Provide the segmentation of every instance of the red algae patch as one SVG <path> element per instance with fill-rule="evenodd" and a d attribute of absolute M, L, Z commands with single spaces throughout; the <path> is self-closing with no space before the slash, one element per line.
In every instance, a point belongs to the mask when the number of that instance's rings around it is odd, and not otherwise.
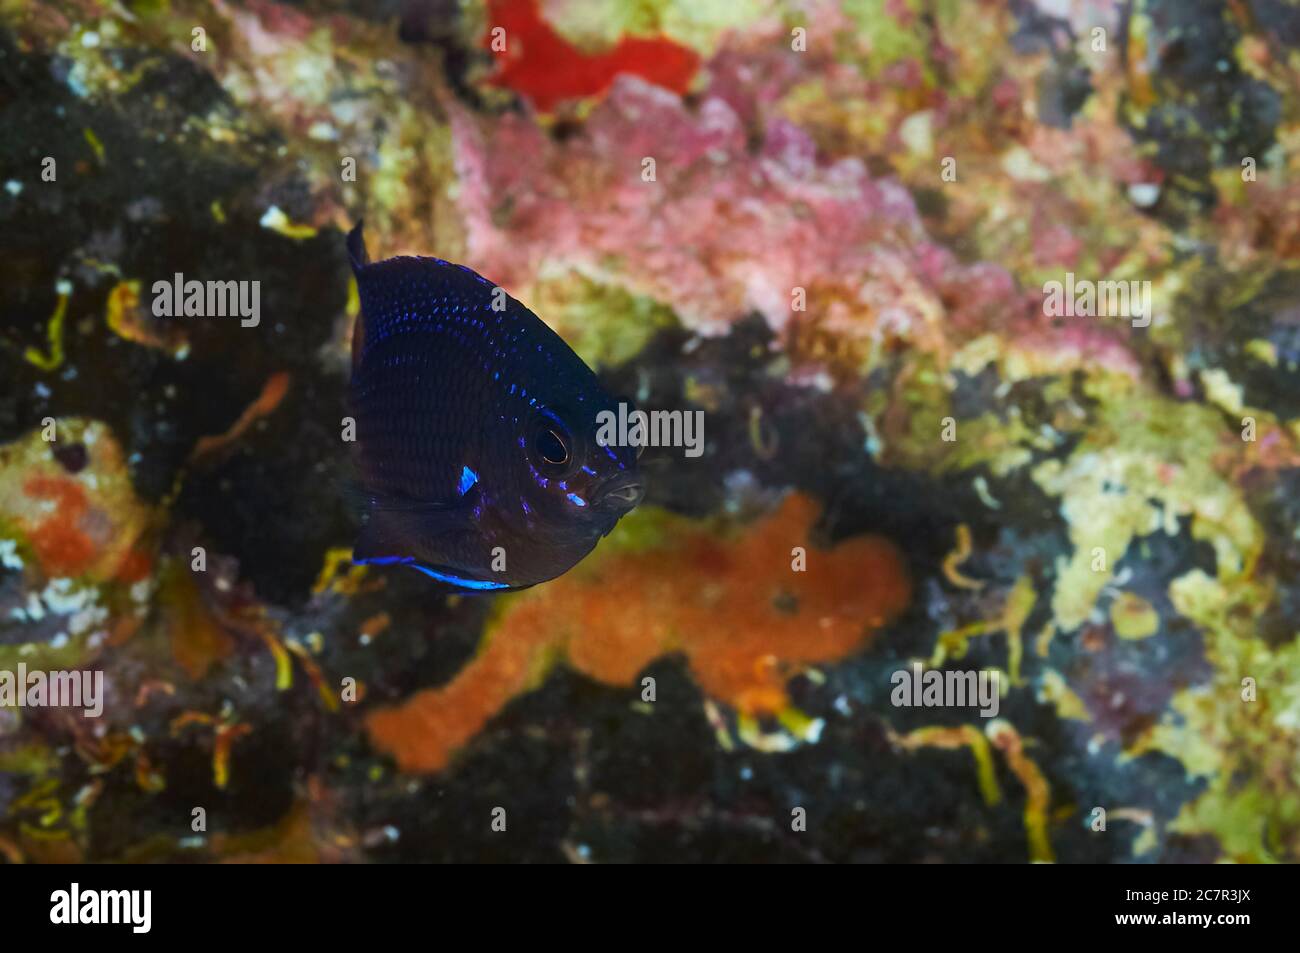
<path fill-rule="evenodd" d="M 137 546 L 150 520 L 150 511 L 134 496 L 122 451 L 106 426 L 97 422 L 70 419 L 54 422 L 20 440 L 0 447 L 0 522 L 15 529 L 27 543 L 42 573 L 49 578 L 88 576 L 99 583 L 114 579 L 135 580 L 147 574 L 149 552 Z"/>
<path fill-rule="evenodd" d="M 541 15 L 537 0 L 494 0 L 489 5 L 490 26 L 485 36 L 485 46 L 497 56 L 498 68 L 492 82 L 528 97 L 540 111 L 549 112 L 562 101 L 599 95 L 609 88 L 617 75 L 630 74 L 677 93 L 685 93 L 701 62 L 695 52 L 665 37 L 623 37 L 610 51 L 586 53 L 559 34 Z"/>

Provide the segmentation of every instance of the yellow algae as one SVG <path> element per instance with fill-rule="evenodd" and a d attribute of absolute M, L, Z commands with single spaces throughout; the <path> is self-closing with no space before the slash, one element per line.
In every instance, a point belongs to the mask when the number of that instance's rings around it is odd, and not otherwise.
<path fill-rule="evenodd" d="M 1271 367 L 1277 367 L 1278 363 L 1277 349 L 1274 343 L 1265 339 L 1256 339 L 1247 342 L 1245 349 L 1247 354 Z"/>
<path fill-rule="evenodd" d="M 271 653 L 276 665 L 276 677 L 275 686 L 277 691 L 285 691 L 292 687 L 292 661 L 288 651 L 280 640 L 272 632 L 261 633 L 264 642 Z"/>
<path fill-rule="evenodd" d="M 994 476 L 1003 477 L 1029 463 L 1033 457 L 1033 450 L 1051 450 L 1053 445 L 1049 437 L 1030 428 L 1014 407 L 1005 421 L 994 413 L 986 413 L 977 418 L 956 422 L 956 431 L 959 439 L 953 443 L 943 465 L 943 470 L 968 470 L 985 463 Z"/>
<path fill-rule="evenodd" d="M 1091 717 L 1082 699 L 1073 691 L 1060 673 L 1054 670 L 1047 670 L 1038 678 L 1037 698 L 1053 706 L 1059 717 L 1074 720 L 1090 721 Z"/>
<path fill-rule="evenodd" d="M 1030 577 L 1026 575 L 1019 578 L 1008 596 L 1002 612 L 1000 623 L 1008 638 L 1008 672 L 1013 685 L 1022 684 L 1021 663 L 1023 655 L 1022 629 L 1037 600 L 1037 592 Z"/>
<path fill-rule="evenodd" d="M 55 309 L 49 320 L 47 327 L 47 337 L 49 344 L 49 354 L 43 354 L 35 348 L 28 347 L 24 354 L 26 360 L 43 371 L 52 371 L 61 366 L 64 360 L 63 329 L 70 292 L 60 291 Z"/>
<path fill-rule="evenodd" d="M 1200 373 L 1200 379 L 1205 391 L 1207 400 L 1232 414 L 1241 414 L 1244 407 L 1242 386 L 1233 382 L 1225 370 L 1216 368 L 1205 370 Z"/>
<path fill-rule="evenodd" d="M 45 775 L 58 768 L 59 760 L 47 745 L 34 742 L 0 752 L 0 772 L 33 775 Z"/>
<path fill-rule="evenodd" d="M 230 777 L 230 759 L 235 742 L 251 733 L 252 725 L 237 721 L 232 711 L 227 708 L 218 718 L 203 712 L 191 710 L 182 713 L 172 720 L 170 727 L 171 737 L 179 737 L 187 727 L 196 726 L 210 728 L 212 735 L 212 756 L 211 763 L 214 786 L 221 791 L 227 787 Z"/>
<path fill-rule="evenodd" d="M 956 548 L 945 557 L 942 566 L 944 574 L 950 583 L 959 588 L 978 590 L 984 586 L 983 581 L 972 579 L 963 575 L 958 567 L 969 558 L 972 552 L 972 545 L 970 529 L 967 524 L 963 523 L 956 528 Z"/>
<path fill-rule="evenodd" d="M 213 751 L 213 774 L 215 787 L 219 790 L 224 790 L 227 786 L 229 779 L 231 752 L 235 741 L 251 733 L 252 729 L 251 725 L 240 723 L 218 725 L 215 731 Z"/>
<path fill-rule="evenodd" d="M 328 711 L 337 712 L 341 705 L 339 696 L 327 682 L 320 667 L 312 657 L 306 647 L 294 639 L 288 639 L 283 642 L 284 647 L 295 656 L 315 688 L 322 703 Z"/>
<path fill-rule="evenodd" d="M 167 323 L 155 320 L 141 306 L 140 295 L 141 283 L 137 280 L 125 280 L 117 283 L 110 291 L 106 302 L 105 319 L 109 329 L 125 340 L 166 351 L 178 358 L 185 356 L 189 349 L 188 337 L 182 327 L 174 323 Z"/>
<path fill-rule="evenodd" d="M 1040 631 L 1035 641 L 1035 651 L 1039 658 L 1046 658 L 1050 649 L 1051 642 L 1055 635 L 1056 631 L 1056 627 L 1054 621 L 1049 620 Z"/>
<path fill-rule="evenodd" d="M 985 803 L 992 807 L 1001 801 L 1001 791 L 997 781 L 990 745 L 979 729 L 971 725 L 960 725 L 954 727 L 934 726 L 917 729 L 895 738 L 896 743 L 906 749 L 913 750 L 924 747 L 932 747 L 950 750 L 965 746 L 970 748 L 975 760 L 978 786 Z"/>
<path fill-rule="evenodd" d="M 968 641 L 972 637 L 995 633 L 998 629 L 995 620 L 979 620 L 960 627 L 942 632 L 939 636 L 929 661 L 930 668 L 941 667 L 950 658 L 962 658 L 966 654 Z"/>
<path fill-rule="evenodd" d="M 318 231 L 315 227 L 303 224 L 292 222 L 287 215 L 277 206 L 273 205 L 265 212 L 260 221 L 261 226 L 292 239 L 299 240 L 314 237 Z"/>
<path fill-rule="evenodd" d="M 102 143 L 92 129 L 88 128 L 83 129 L 83 134 L 86 141 L 91 147 L 95 155 L 97 161 L 101 164 L 105 161 L 105 149 Z"/>
<path fill-rule="evenodd" d="M 1022 629 L 1037 600 L 1037 593 L 1029 576 L 1021 576 L 1009 591 L 997 615 L 989 619 L 979 620 L 940 634 L 929 661 L 930 668 L 939 668 L 949 659 L 959 659 L 965 656 L 970 638 L 1005 632 L 1008 637 L 1008 678 L 1012 684 L 1021 684 L 1021 665 L 1023 654 Z"/>
<path fill-rule="evenodd" d="M 351 563 L 352 555 L 352 548 L 332 547 L 326 551 L 320 572 L 312 588 L 313 594 L 319 595 L 328 591 L 343 594 L 355 594 L 361 582 L 367 576 L 367 566 Z"/>
<path fill-rule="evenodd" d="M 1132 593 L 1125 592 L 1116 597 L 1111 603 L 1110 612 L 1110 619 L 1116 633 L 1120 638 L 1132 640 L 1144 639 L 1153 635 L 1158 631 L 1160 622 L 1158 614 L 1150 602 Z"/>
<path fill-rule="evenodd" d="M 1031 862 L 1054 862 L 1054 855 L 1047 829 L 1051 793 L 1049 784 L 1036 763 L 1025 754 L 1023 740 L 1013 726 L 1003 719 L 994 719 L 984 730 L 995 747 L 1002 752 L 1009 768 L 1026 790 L 1026 804 L 1024 810 L 1024 823 L 1027 835 Z"/>

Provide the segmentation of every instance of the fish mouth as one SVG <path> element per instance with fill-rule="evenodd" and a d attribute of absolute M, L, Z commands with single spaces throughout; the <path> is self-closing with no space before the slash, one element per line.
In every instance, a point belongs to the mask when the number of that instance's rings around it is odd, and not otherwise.
<path fill-rule="evenodd" d="M 645 485 L 637 476 L 629 474 L 618 474 L 603 484 L 595 501 L 597 507 L 603 510 L 616 512 L 620 516 L 637 506 L 645 496 Z"/>

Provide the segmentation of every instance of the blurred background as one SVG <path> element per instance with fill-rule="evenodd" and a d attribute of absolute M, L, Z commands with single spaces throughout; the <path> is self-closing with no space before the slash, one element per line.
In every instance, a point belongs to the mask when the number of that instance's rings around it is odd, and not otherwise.
<path fill-rule="evenodd" d="M 0 669 L 102 670 L 104 711 L 0 706 L 0 858 L 7 861 L 631 861 L 1076 862 L 1295 861 L 1300 853 L 1300 673 L 1297 514 L 1300 483 L 1300 7 L 1288 0 L 643 0 L 296 0 L 6 0 L 0 17 Z M 504 597 L 447 598 L 419 574 L 350 564 L 356 521 L 338 490 L 351 328 L 358 306 L 342 235 L 363 216 L 372 257 L 423 253 L 465 263 L 504 287 L 555 328 L 616 392 L 649 409 L 704 411 L 705 454 L 648 449 L 649 498 L 580 566 L 554 582 Z M 187 279 L 260 282 L 260 320 L 156 317 L 154 282 Z M 914 666 L 998 674 L 999 710 L 895 705 L 893 674 Z M 1088 307 L 1073 289 L 1114 280 L 1150 295 L 1146 312 Z M 1054 281 L 1080 307 L 1053 306 Z"/>

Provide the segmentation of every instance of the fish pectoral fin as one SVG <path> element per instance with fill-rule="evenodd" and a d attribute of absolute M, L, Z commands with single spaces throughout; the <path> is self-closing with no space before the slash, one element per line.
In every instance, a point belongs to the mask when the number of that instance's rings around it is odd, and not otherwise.
<path fill-rule="evenodd" d="M 472 509 L 479 498 L 476 487 L 471 487 L 470 491 L 451 500 L 444 502 L 415 499 L 403 496 L 395 496 L 375 493 L 362 490 L 363 498 L 368 512 L 387 512 L 435 516 L 443 514 L 467 512 Z"/>
<path fill-rule="evenodd" d="M 444 504 L 393 498 L 370 496 L 367 501 L 365 518 L 354 549 L 354 560 L 403 557 L 413 558 L 428 546 L 430 539 L 466 528 L 472 517 L 477 494 L 472 492 L 452 503 Z"/>

